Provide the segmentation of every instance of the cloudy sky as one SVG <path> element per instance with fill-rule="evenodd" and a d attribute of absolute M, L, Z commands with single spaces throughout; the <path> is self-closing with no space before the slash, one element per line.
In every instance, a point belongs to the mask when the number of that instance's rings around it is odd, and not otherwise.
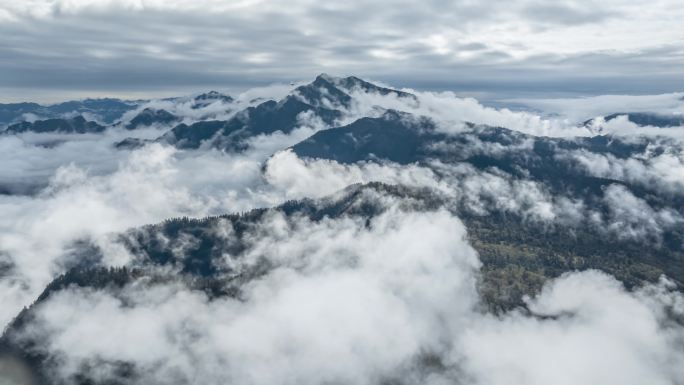
<path fill-rule="evenodd" d="M 34 100 L 58 100 L 89 95 L 153 96 L 216 88 L 230 90 L 277 82 L 310 79 L 318 73 L 353 74 L 415 89 L 447 89 L 475 94 L 496 92 L 506 96 L 535 93 L 544 95 L 625 93 L 636 94 L 673 92 L 684 90 L 684 9 L 679 0 L 653 0 L 646 5 L 630 0 L 569 0 L 551 1 L 529 0 L 442 0 L 406 1 L 351 0 L 346 2 L 237 0 L 0 0 L 0 97 L 1 101 Z"/>

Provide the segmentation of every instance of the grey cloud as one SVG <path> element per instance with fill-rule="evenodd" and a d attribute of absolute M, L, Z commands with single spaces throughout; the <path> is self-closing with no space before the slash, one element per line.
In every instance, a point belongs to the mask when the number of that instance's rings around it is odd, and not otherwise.
<path fill-rule="evenodd" d="M 6 37 L 0 45 L 0 83 L 4 89 L 18 89 L 29 95 L 30 90 L 51 90 L 129 93 L 167 91 L 171 88 L 195 89 L 207 86 L 247 87 L 277 81 L 300 79 L 319 72 L 353 73 L 416 88 L 461 88 L 472 91 L 508 90 L 519 93 L 532 90 L 545 93 L 561 91 L 583 93 L 618 92 L 663 92 L 684 88 L 684 84 L 671 81 L 681 76 L 681 46 L 668 47 L 665 52 L 657 52 L 665 43 L 654 42 L 648 49 L 638 49 L 636 53 L 620 54 L 597 50 L 574 54 L 547 52 L 521 58 L 507 51 L 522 45 L 513 41 L 507 42 L 509 49 L 496 46 L 469 32 L 501 24 L 522 22 L 534 27 L 590 21 L 595 24 L 603 23 L 606 12 L 596 4 L 584 2 L 550 5 L 520 0 L 510 7 L 508 2 L 471 3 L 467 2 L 390 3 L 361 1 L 339 6 L 295 2 L 289 7 L 248 7 L 227 11 L 206 12 L 186 4 L 177 9 L 170 5 L 133 9 L 109 4 L 98 7 L 81 7 L 77 3 L 52 7 L 50 16 L 36 17 L 15 12 L 18 20 L 1 24 L 0 31 Z M 432 35 L 442 33 L 455 50 L 461 46 L 475 55 L 467 59 L 435 54 L 423 41 Z M 399 58 L 382 58 L 373 53 L 379 50 L 394 52 Z M 611 18 L 625 17 L 610 11 Z M 487 50 L 472 50 L 486 45 Z M 207 10 L 217 5 L 209 3 Z"/>
<path fill-rule="evenodd" d="M 226 154 L 216 150 L 183 152 L 156 144 L 134 151 L 115 150 L 113 144 L 131 135 L 143 138 L 155 138 L 171 127 L 156 127 L 132 132 L 114 127 L 99 135 L 77 135 L 27 134 L 18 136 L 0 135 L 0 157 L 5 166 L 0 173 L 0 182 L 10 191 L 29 195 L 0 195 L 0 207 L 3 213 L 0 219 L 0 253 L 11 268 L 8 278 L 0 280 L 3 307 L 0 311 L 0 323 L 6 323 L 21 307 L 30 302 L 55 275 L 64 271 L 60 261 L 74 241 L 89 240 L 103 250 L 105 262 L 114 265 L 124 263 L 131 256 L 114 243 L 109 234 L 171 217 L 213 215 L 275 205 L 290 197 L 283 187 L 269 185 L 262 176 L 262 163 L 272 154 L 304 139 L 324 127 L 317 118 L 301 116 L 301 126 L 289 135 L 278 133 L 253 137 L 249 151 L 242 154 Z M 157 101 L 141 106 L 164 106 L 190 120 L 206 117 L 228 116 L 229 112 L 212 105 L 200 110 L 185 108 L 182 100 L 176 103 Z M 255 96 L 277 96 L 283 93 L 282 87 L 270 87 L 238 96 L 240 102 Z M 51 228 L 62 221 L 71 225 L 57 225 L 59 231 Z M 46 142 L 56 145 L 39 146 Z"/>
<path fill-rule="evenodd" d="M 531 21 L 543 23 L 548 23 L 549 25 L 560 24 L 574 25 L 600 22 L 612 17 L 616 17 L 620 16 L 615 10 L 611 10 L 592 1 L 583 2 L 561 1 L 557 1 L 552 4 L 545 2 L 538 2 L 530 4 L 524 7 L 523 14 L 528 17 Z"/>
<path fill-rule="evenodd" d="M 469 44 L 464 44 L 459 46 L 460 51 L 461 50 L 474 51 L 485 49 L 489 47 L 485 44 L 481 43 L 467 43 Z"/>
<path fill-rule="evenodd" d="M 188 383 L 194 379 L 209 383 L 228 381 L 255 384 L 293 381 L 313 384 L 328 381 L 367 383 L 374 378 L 391 375 L 392 370 L 400 367 L 422 348 L 436 348 L 440 341 L 432 333 L 444 328 L 442 318 L 465 311 L 473 305 L 474 275 L 470 272 L 478 263 L 474 251 L 464 243 L 465 230 L 460 222 L 445 212 L 414 213 L 392 210 L 374 220 L 370 227 L 361 219 L 347 218 L 317 222 L 279 217 L 265 218 L 254 244 L 247 252 L 246 262 L 253 260 L 249 254 L 275 262 L 275 267 L 266 276 L 245 286 L 245 301 L 222 299 L 211 302 L 201 294 L 172 286 L 151 287 L 142 282 L 118 294 L 67 289 L 40 307 L 38 327 L 26 330 L 35 337 L 49 332 L 48 352 L 62 362 L 55 374 L 67 377 L 84 363 L 99 358 L 104 362 L 135 361 L 141 365 L 140 383 Z M 75 330 L 94 336 L 100 334 L 103 327 L 116 332 L 107 338 L 76 338 Z M 132 339 L 144 344 L 146 349 L 133 348 L 134 344 L 111 344 Z M 429 253 L 414 240 L 432 239 Z M 132 318 L 137 320 L 137 328 L 118 327 Z M 75 319 L 69 308 L 87 310 Z M 107 365 L 100 365 L 101 374 L 107 376 Z M 451 303 L 451 295 L 461 299 Z"/>
<path fill-rule="evenodd" d="M 518 178 L 496 169 L 482 171 L 465 164 L 449 164 L 433 163 L 429 168 L 415 165 L 403 166 L 389 163 L 385 164 L 365 163 L 354 165 L 343 165 L 325 160 L 301 160 L 288 150 L 275 155 L 267 162 L 266 177 L 270 185 L 277 186 L 290 198 L 306 196 L 319 197 L 333 193 L 350 184 L 377 181 L 421 188 L 428 187 L 445 197 L 450 203 L 449 207 L 464 214 L 489 215 L 495 212 L 519 216 L 530 223 L 565 226 L 569 228 L 589 227 L 594 231 L 621 239 L 647 241 L 657 245 L 662 241 L 662 233 L 682 225 L 684 218 L 676 208 L 654 208 L 621 185 L 610 185 L 605 191 L 602 199 L 605 206 L 590 205 L 578 198 L 551 193 L 544 184 L 523 178 Z"/>
<path fill-rule="evenodd" d="M 684 299 L 667 279 L 628 293 L 617 280 L 595 270 L 567 274 L 547 283 L 537 296 L 527 299 L 528 312 L 517 310 L 495 316 L 479 311 L 475 285 L 479 263 L 473 249 L 465 242 L 465 230 L 459 220 L 443 211 L 417 213 L 395 209 L 398 202 L 389 202 L 389 210 L 369 223 L 351 217 L 310 222 L 300 218 L 289 219 L 277 214 L 267 217 L 255 231 L 255 243 L 248 248 L 246 263 L 262 257 L 273 262 L 273 269 L 259 279 L 244 285 L 244 300 L 208 299 L 203 293 L 179 285 L 138 281 L 119 290 L 66 289 L 36 308 L 36 319 L 24 329 L 22 338 L 39 338 L 46 343 L 44 352 L 56 359 L 53 376 L 65 378 L 87 366 L 95 380 L 115 376 L 115 362 L 136 362 L 136 376 L 128 381 L 143 384 L 169 383 L 173 384 L 237 382 L 248 384 L 316 384 L 327 381 L 371 384 L 393 379 L 403 384 L 451 382 L 505 384 L 559 384 L 616 382 L 639 385 L 645 378 L 658 385 L 681 380 L 684 352 L 679 342 L 684 336 L 681 326 L 665 322 L 666 314 L 684 315 Z"/>
<path fill-rule="evenodd" d="M 565 160 L 590 175 L 637 184 L 646 189 L 654 189 L 666 196 L 678 196 L 682 194 L 684 187 L 683 183 L 684 171 L 684 156 L 681 149 L 675 144 L 667 144 L 659 146 L 654 142 L 645 152 L 628 158 L 622 159 L 609 154 L 604 155 L 589 152 L 585 150 L 559 155 L 559 158 Z"/>

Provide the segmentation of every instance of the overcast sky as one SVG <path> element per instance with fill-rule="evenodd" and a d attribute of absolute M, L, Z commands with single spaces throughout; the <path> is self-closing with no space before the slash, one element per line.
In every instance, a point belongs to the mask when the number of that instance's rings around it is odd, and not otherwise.
<path fill-rule="evenodd" d="M 684 9 L 680 0 L 655 0 L 645 3 L 632 0 L 573 1 L 505 0 L 430 0 L 412 1 L 354 0 L 327 2 L 308 0 L 269 1 L 253 0 L 0 0 L 0 101 L 36 100 L 43 101 L 102 95 L 137 97 L 167 95 L 211 89 L 235 90 L 277 82 L 310 79 L 322 71 L 338 75 L 354 74 L 404 87 L 502 95 L 534 94 L 539 95 L 625 93 L 647 94 L 684 91 Z"/>

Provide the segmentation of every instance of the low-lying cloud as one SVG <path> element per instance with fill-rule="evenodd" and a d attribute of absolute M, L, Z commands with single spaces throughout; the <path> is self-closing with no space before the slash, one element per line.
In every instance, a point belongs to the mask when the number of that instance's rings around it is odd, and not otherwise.
<path fill-rule="evenodd" d="M 611 199 L 615 195 L 632 194 L 615 186 L 607 192 L 605 203 L 608 211 L 600 214 L 589 210 L 581 200 L 552 194 L 537 182 L 517 179 L 498 170 L 478 171 L 464 164 L 400 165 L 374 162 L 344 166 L 332 161 L 299 159 L 291 151 L 277 152 L 324 128 L 315 117 L 302 116 L 302 126 L 288 135 L 278 133 L 252 138 L 250 150 L 242 154 L 224 153 L 217 150 L 180 151 L 156 143 L 134 151 L 114 149 L 113 144 L 128 136 L 154 138 L 170 127 L 155 127 L 133 131 L 111 128 L 102 135 L 72 135 L 28 134 L 0 137 L 0 160 L 7 165 L 0 173 L 0 180 L 7 191 L 33 194 L 0 196 L 2 212 L 0 241 L 4 264 L 11 267 L 2 282 L 4 305 L 1 318 L 4 324 L 35 296 L 65 266 L 60 262 L 75 240 L 90 240 L 104 250 L 108 262 L 117 266 L 129 258 L 118 246 L 112 245 L 109 235 L 128 228 L 179 216 L 198 217 L 276 205 L 286 200 L 329 195 L 351 184 L 375 181 L 431 188 L 475 214 L 484 215 L 497 210 L 517 214 L 534 221 L 561 223 L 566 225 L 591 224 L 628 238 L 641 237 L 648 238 L 682 222 L 681 211 L 665 208 L 651 208 L 639 198 Z M 355 102 L 341 124 L 366 115 L 377 115 L 377 106 L 395 108 L 434 117 L 441 131 L 459 133 L 465 130 L 464 121 L 505 126 L 536 134 L 553 133 L 563 136 L 587 132 L 567 122 L 544 118 L 530 112 L 516 112 L 485 107 L 473 99 L 461 99 L 449 94 L 418 93 L 419 103 L 409 99 L 353 92 Z M 573 152 L 566 156 L 592 175 L 658 186 L 676 195 L 682 155 L 673 146 L 670 152 L 649 154 L 637 159 L 622 160 L 586 152 Z M 184 119 L 198 119 L 197 111 L 183 107 L 185 102 L 161 101 L 158 106 L 172 110 Z M 240 95 L 237 99 L 247 103 L 254 97 L 282 96 L 283 89 L 275 87 Z M 640 216 L 633 216 L 629 202 L 638 202 Z M 477 150 L 493 153 L 512 150 L 486 147 Z M 217 110 L 230 114 L 223 104 Z"/>
<path fill-rule="evenodd" d="M 210 299 L 202 292 L 190 291 L 180 285 L 139 281 L 116 291 L 71 288 L 55 294 L 37 308 L 37 320 L 24 330 L 23 337 L 40 338 L 45 350 L 59 365 L 52 368 L 54 377 L 66 379 L 87 367 L 86 375 L 97 380 L 117 377 L 116 364 L 133 361 L 135 369 L 126 381 L 135 384 L 241 383 L 250 384 L 317 384 L 328 382 L 371 384 L 392 380 L 404 384 L 424 383 L 561 384 L 643 383 L 666 384 L 682 380 L 684 328 L 666 321 L 668 315 L 684 316 L 684 299 L 666 280 L 631 293 L 613 278 L 596 271 L 568 274 L 549 282 L 538 296 L 527 300 L 529 312 L 515 310 L 497 317 L 481 310 L 476 289 L 478 261 L 475 251 L 467 244 L 464 225 L 447 211 L 415 212 L 399 210 L 394 202 L 388 202 L 389 210 L 368 223 L 362 218 L 347 217 L 317 222 L 275 214 L 266 218 L 253 232 L 254 243 L 232 262 L 238 265 L 264 259 L 273 264 L 268 274 L 244 285 L 242 299 Z"/>

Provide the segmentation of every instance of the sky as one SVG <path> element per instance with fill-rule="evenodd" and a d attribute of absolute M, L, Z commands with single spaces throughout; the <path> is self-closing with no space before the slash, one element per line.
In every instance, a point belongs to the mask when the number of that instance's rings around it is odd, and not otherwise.
<path fill-rule="evenodd" d="M 684 9 L 679 0 L 656 0 L 645 4 L 631 0 L 579 1 L 498 0 L 414 1 L 351 0 L 346 2 L 233 0 L 0 0 L 0 102 L 31 100 L 48 102 L 90 96 L 114 96 L 130 98 L 165 96 L 211 89 L 235 91 L 275 83 L 310 79 L 322 72 L 338 75 L 355 75 L 413 89 L 449 90 L 489 98 L 616 94 L 657 94 L 684 90 Z"/>

